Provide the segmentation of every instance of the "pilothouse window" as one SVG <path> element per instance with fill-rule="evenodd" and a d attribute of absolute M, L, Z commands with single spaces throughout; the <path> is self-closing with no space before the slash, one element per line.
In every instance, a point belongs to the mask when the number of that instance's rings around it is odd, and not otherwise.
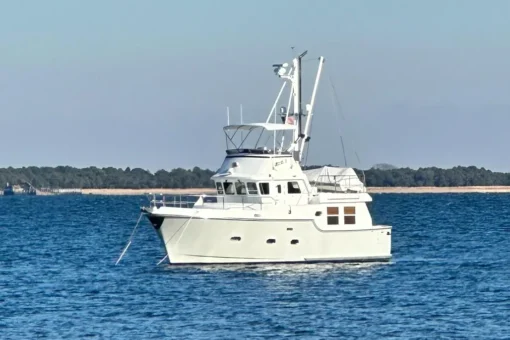
<path fill-rule="evenodd" d="M 257 187 L 256 184 L 257 183 L 249 182 L 247 184 L 248 193 L 251 195 L 257 195 L 258 193 Z"/>
<path fill-rule="evenodd" d="M 291 194 L 300 194 L 301 192 L 298 182 L 288 182 L 288 193 Z"/>
<path fill-rule="evenodd" d="M 236 191 L 237 195 L 246 195 L 246 188 L 243 182 L 238 181 L 238 182 L 235 183 Z"/>
<path fill-rule="evenodd" d="M 261 195 L 269 195 L 270 191 L 269 193 L 269 183 L 259 183 L 259 187 Z"/>
<path fill-rule="evenodd" d="M 225 193 L 228 195 L 233 195 L 235 194 L 234 187 L 232 182 L 228 182 L 226 180 L 223 184 Z"/>
<path fill-rule="evenodd" d="M 218 194 L 223 195 L 224 193 L 222 185 L 220 182 L 216 182 L 216 186 Z"/>

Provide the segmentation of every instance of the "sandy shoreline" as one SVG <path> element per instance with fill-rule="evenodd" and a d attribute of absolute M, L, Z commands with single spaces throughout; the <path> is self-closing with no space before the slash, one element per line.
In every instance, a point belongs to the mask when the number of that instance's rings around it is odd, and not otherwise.
<path fill-rule="evenodd" d="M 368 188 L 368 193 L 510 193 L 510 186 L 467 186 L 463 187 L 374 187 Z M 216 190 L 209 188 L 175 189 L 166 189 L 157 188 L 153 189 L 83 189 L 82 194 L 99 195 L 145 195 L 150 193 L 171 195 L 184 194 L 215 194 Z"/>
<path fill-rule="evenodd" d="M 209 188 L 202 188 L 180 189 L 169 189 L 155 188 L 153 189 L 83 189 L 81 194 L 102 195 L 144 195 L 152 193 L 155 194 L 164 194 L 168 195 L 187 194 L 212 194 L 216 193 L 216 190 Z"/>
<path fill-rule="evenodd" d="M 465 186 L 461 187 L 374 187 L 368 188 L 368 193 L 510 193 L 510 186 Z"/>

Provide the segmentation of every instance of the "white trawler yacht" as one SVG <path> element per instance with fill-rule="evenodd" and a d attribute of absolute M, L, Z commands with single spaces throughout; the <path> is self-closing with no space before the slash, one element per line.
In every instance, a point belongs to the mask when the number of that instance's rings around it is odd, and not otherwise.
<path fill-rule="evenodd" d="M 310 103 L 305 106 L 306 111 L 302 112 L 301 61 L 306 52 L 293 59 L 292 65 L 284 64 L 273 65 L 277 76 L 284 81 L 266 122 L 224 126 L 227 144 L 226 157 L 219 171 L 212 177 L 218 195 L 201 195 L 195 203 L 190 205 L 154 198 L 149 207 L 141 208 L 159 235 L 166 250 L 170 264 L 301 262 L 341 261 L 345 262 L 386 261 L 391 258 L 391 226 L 373 225 L 371 216 L 366 204 L 372 200 L 353 169 L 327 167 L 303 172 L 300 165 L 304 149 L 309 139 L 315 97 L 324 61 L 323 57 L 319 57 L 319 63 Z M 290 84 L 290 94 L 286 107 L 276 110 L 286 84 Z"/>

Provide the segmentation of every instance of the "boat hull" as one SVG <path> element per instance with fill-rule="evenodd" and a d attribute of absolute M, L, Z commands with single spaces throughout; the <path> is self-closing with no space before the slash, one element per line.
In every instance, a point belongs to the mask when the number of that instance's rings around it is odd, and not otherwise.
<path fill-rule="evenodd" d="M 166 250 L 170 263 L 175 264 L 275 263 L 332 262 L 371 262 L 388 261 L 391 257 L 391 226 L 373 226 L 365 228 L 334 230 L 321 230 L 313 220 L 263 220 L 216 219 L 174 216 L 149 216 Z"/>

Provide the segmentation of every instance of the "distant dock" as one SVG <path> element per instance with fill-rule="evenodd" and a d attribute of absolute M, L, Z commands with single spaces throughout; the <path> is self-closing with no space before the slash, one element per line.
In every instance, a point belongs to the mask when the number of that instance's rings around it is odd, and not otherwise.
<path fill-rule="evenodd" d="M 70 189 L 52 189 L 49 191 L 51 194 L 60 195 L 81 195 L 83 192 L 83 190 L 78 188 L 72 188 Z"/>
<path fill-rule="evenodd" d="M 45 188 L 38 189 L 27 182 L 27 183 L 20 185 L 10 185 L 8 182 L 4 189 L 5 190 L 0 191 L 0 195 L 5 196 L 23 196 L 27 195 L 34 196 L 39 196 L 62 195 L 82 195 L 82 189 L 80 188 L 63 189 Z"/>

